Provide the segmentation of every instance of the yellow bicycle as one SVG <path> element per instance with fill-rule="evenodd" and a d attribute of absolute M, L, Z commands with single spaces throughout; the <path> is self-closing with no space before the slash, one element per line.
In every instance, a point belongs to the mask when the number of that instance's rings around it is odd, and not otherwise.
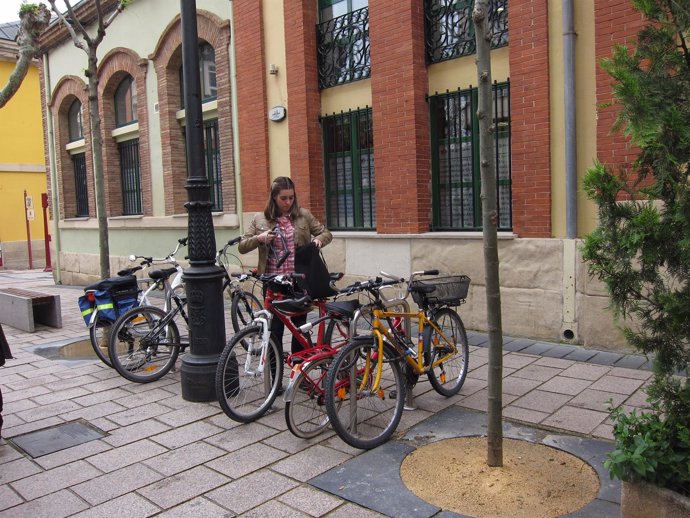
<path fill-rule="evenodd" d="M 411 390 L 420 375 L 426 374 L 433 388 L 439 393 L 447 397 L 457 394 L 464 383 L 468 370 L 469 349 L 466 331 L 459 315 L 452 307 L 462 304 L 467 296 L 470 279 L 463 275 L 428 278 L 439 273 L 437 269 L 412 273 L 409 280 L 382 273 L 387 279 L 379 277 L 358 284 L 358 289 L 369 294 L 370 302 L 361 311 L 371 313 L 371 332 L 359 337 L 354 329 L 350 335 L 356 337 L 336 355 L 330 368 L 325 384 L 326 408 L 330 423 L 341 438 L 351 446 L 363 449 L 371 449 L 385 442 L 397 428 L 403 412 L 407 390 Z M 410 294 L 419 307 L 418 311 L 411 311 L 405 299 Z M 416 343 L 410 334 L 411 323 L 415 321 L 418 333 Z M 386 292 L 397 288 L 398 292 L 395 297 L 387 297 Z"/>

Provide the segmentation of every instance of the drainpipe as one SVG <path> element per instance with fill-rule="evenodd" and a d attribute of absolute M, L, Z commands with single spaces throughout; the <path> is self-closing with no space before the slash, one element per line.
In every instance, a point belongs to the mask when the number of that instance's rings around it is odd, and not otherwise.
<path fill-rule="evenodd" d="M 231 112 L 233 131 L 233 153 L 235 169 L 235 177 L 236 209 L 238 218 L 239 230 L 240 235 L 244 234 L 243 217 L 241 170 L 239 135 L 238 105 L 237 102 L 237 73 L 235 47 L 234 41 L 235 37 L 234 26 L 234 1 L 230 0 L 229 4 L 230 6 L 230 30 L 231 38 L 229 51 L 230 67 L 231 96 L 232 100 L 232 114 Z"/>
<path fill-rule="evenodd" d="M 577 167 L 576 112 L 575 83 L 575 47 L 574 10 L 572 0 L 563 0 L 563 43 L 564 65 L 564 92 L 565 114 L 565 139 L 566 195 L 566 233 L 568 239 L 577 239 Z"/>
<path fill-rule="evenodd" d="M 54 270 L 54 275 L 56 284 L 61 284 L 61 267 L 60 263 L 61 237 L 59 225 L 60 216 L 59 211 L 58 186 L 55 144 L 54 139 L 54 124 L 51 107 L 52 99 L 52 88 L 50 76 L 49 61 L 47 51 L 43 56 L 44 81 L 48 144 L 50 168 L 51 188 L 51 213 L 53 220 L 53 234 L 55 246 L 54 262 L 56 266 Z"/>

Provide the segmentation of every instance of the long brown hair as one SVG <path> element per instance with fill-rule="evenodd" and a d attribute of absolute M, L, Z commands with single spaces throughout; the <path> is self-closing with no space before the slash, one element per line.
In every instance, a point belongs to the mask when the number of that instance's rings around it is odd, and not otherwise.
<path fill-rule="evenodd" d="M 300 209 L 294 183 L 289 177 L 281 176 L 274 179 L 272 183 L 268 201 L 264 210 L 264 215 L 268 221 L 277 219 L 281 215 L 275 202 L 274 198 L 283 190 L 293 190 L 294 194 L 294 198 L 290 213 L 290 217 L 293 221 L 299 214 Z"/>

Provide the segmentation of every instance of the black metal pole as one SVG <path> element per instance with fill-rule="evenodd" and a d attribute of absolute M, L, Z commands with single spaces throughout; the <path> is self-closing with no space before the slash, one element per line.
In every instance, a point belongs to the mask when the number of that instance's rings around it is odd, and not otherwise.
<path fill-rule="evenodd" d="M 185 205 L 188 211 L 188 246 L 190 267 L 184 270 L 184 276 L 188 305 L 190 352 L 182 357 L 181 374 L 182 398 L 189 401 L 215 401 L 215 374 L 219 356 L 224 345 L 225 333 L 224 309 L 222 288 L 223 272 L 215 263 L 216 243 L 211 213 L 210 188 L 205 169 L 197 24 L 195 0 L 181 0 L 181 26 L 186 133 L 188 201 Z"/>

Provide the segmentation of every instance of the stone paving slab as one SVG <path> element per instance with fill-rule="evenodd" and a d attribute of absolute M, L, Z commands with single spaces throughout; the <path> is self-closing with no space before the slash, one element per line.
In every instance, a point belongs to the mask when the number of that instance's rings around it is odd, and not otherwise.
<path fill-rule="evenodd" d="M 35 277 L 26 274 L 21 286 L 60 294 L 63 301 L 63 329 L 58 331 L 39 325 L 35 334 L 3 327 L 17 357 L 0 370 L 0 381 L 5 399 L 3 436 L 9 438 L 81 418 L 105 433 L 104 438 L 31 460 L 0 438 L 0 518 L 73 515 L 87 517 L 111 516 L 126 508 L 135 516 L 217 516 L 243 513 L 247 516 L 378 517 L 387 514 L 359 504 L 357 494 L 366 492 L 353 486 L 346 497 L 320 489 L 310 483 L 372 454 L 352 448 L 339 439 L 331 429 L 310 441 L 296 438 L 286 428 L 282 401 L 277 401 L 272 411 L 253 424 L 245 425 L 232 421 L 222 413 L 217 403 L 193 403 L 181 399 L 180 369 L 151 384 L 133 384 L 95 360 L 49 360 L 33 353 L 36 349 L 60 346 L 89 337 L 75 303 L 83 289 L 53 285 L 50 275 Z M 565 433 L 610 446 L 611 425 L 603 403 L 609 398 L 629 409 L 645 406 L 644 386 L 651 374 L 637 356 L 626 354 L 610 365 L 584 362 L 600 352 L 568 344 L 555 344 L 527 338 L 505 337 L 503 381 L 504 426 L 522 437 L 566 437 Z M 399 439 L 385 444 L 378 458 L 382 470 L 399 468 L 397 456 L 384 454 L 388 449 L 418 444 L 408 434 L 426 440 L 455 437 L 459 433 L 485 435 L 485 425 L 472 408 L 487 410 L 488 335 L 469 331 L 471 350 L 468 376 L 460 393 L 451 399 L 438 396 L 423 377 L 413 393 L 417 411 L 405 412 L 398 430 Z M 618 516 L 617 489 L 614 485 L 607 497 L 591 504 L 591 516 Z M 6 272 L 0 271 L 0 286 L 7 284 Z M 548 411 L 537 403 L 550 400 Z M 436 516 L 455 516 L 439 509 Z M 51 481 L 51 475 L 59 475 L 60 482 Z M 463 412 L 463 419 L 458 422 L 456 412 Z M 590 444 L 584 453 L 595 450 Z"/>

